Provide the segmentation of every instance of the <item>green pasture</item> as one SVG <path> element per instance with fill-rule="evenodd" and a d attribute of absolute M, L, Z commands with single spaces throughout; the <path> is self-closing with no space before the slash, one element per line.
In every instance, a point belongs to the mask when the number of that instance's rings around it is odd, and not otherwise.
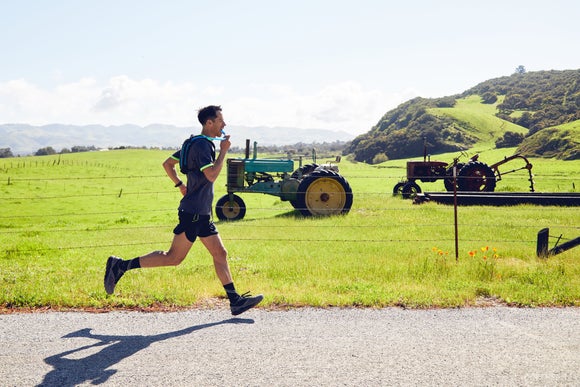
<path fill-rule="evenodd" d="M 386 307 L 399 306 L 422 308 L 470 306 L 491 299 L 517 306 L 580 306 L 580 247 L 546 259 L 536 258 L 536 239 L 539 229 L 549 226 L 551 235 L 570 239 L 580 236 L 580 208 L 521 206 L 507 207 L 459 207 L 458 212 L 458 260 L 455 255 L 453 207 L 431 203 L 416 205 L 391 195 L 393 186 L 405 175 L 405 160 L 394 160 L 373 166 L 349 161 L 343 157 L 339 170 L 353 188 L 354 202 L 349 215 L 318 218 L 302 218 L 290 204 L 270 195 L 241 194 L 247 206 L 246 218 L 237 222 L 216 222 L 227 248 L 237 289 L 266 295 L 261 307 L 336 306 Z M 225 295 L 215 275 L 210 257 L 198 242 L 181 266 L 131 271 L 120 282 L 114 296 L 106 296 L 102 283 L 106 258 L 112 254 L 127 258 L 169 248 L 180 194 L 164 173 L 161 164 L 171 152 L 152 150 L 119 150 L 0 160 L 0 307 L 5 310 L 48 307 L 56 309 L 79 308 L 112 308 L 189 307 L 203 305 Z M 532 159 L 537 192 L 580 192 L 580 162 Z M 525 170 L 506 175 L 497 185 L 497 190 L 527 191 L 529 184 Z M 480 160 L 490 164 L 512 154 L 514 149 L 493 149 L 480 146 Z M 442 181 L 420 184 L 424 191 L 443 191 Z M 216 183 L 216 200 L 225 193 L 225 172 Z M 431 155 L 432 159 L 450 162 L 457 154 Z M 518 168 L 524 164 L 513 161 L 505 169 Z M 320 155 L 319 161 L 332 160 L 334 155 Z"/>
<path fill-rule="evenodd" d="M 457 99 L 455 107 L 449 108 L 433 108 L 429 111 L 436 115 L 446 115 L 463 122 L 468 123 L 472 129 L 467 132 L 480 139 L 476 146 L 488 146 L 493 147 L 496 140 L 500 138 L 506 131 L 510 131 L 525 134 L 527 129 L 507 121 L 501 119 L 496 116 L 497 110 L 497 105 L 503 102 L 504 96 L 501 96 L 495 104 L 483 104 L 479 95 L 473 95 L 466 98 Z"/>

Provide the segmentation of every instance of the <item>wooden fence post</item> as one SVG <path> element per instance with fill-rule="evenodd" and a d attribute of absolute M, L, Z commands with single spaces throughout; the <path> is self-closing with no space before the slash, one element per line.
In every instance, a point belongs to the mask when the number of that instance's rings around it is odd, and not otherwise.
<path fill-rule="evenodd" d="M 549 232 L 549 228 L 543 228 L 538 232 L 537 239 L 537 256 L 540 258 L 547 258 L 548 254 L 548 246 Z"/>

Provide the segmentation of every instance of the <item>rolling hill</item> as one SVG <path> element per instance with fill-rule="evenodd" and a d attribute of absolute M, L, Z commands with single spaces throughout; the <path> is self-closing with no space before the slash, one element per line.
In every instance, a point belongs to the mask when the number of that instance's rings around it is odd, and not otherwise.
<path fill-rule="evenodd" d="M 479 84 L 461 94 L 433 99 L 415 98 L 386 113 L 370 131 L 357 137 L 346 147 L 344 154 L 352 154 L 357 162 L 378 163 L 386 160 L 416 157 L 422 154 L 425 144 L 431 154 L 460 151 L 482 146 L 499 147 L 505 138 L 517 139 L 518 152 L 528 156 L 553 157 L 568 160 L 580 159 L 580 70 L 519 72 L 510 76 L 493 79 Z"/>

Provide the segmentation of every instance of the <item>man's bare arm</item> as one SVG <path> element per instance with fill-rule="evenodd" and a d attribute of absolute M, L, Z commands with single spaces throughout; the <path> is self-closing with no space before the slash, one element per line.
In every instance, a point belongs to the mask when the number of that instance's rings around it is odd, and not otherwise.
<path fill-rule="evenodd" d="M 180 162 L 172 157 L 168 157 L 162 164 L 165 171 L 168 176 L 175 185 L 180 184 L 181 180 L 177 173 L 176 166 Z M 186 192 L 186 185 L 182 183 L 178 187 L 184 196 Z"/>

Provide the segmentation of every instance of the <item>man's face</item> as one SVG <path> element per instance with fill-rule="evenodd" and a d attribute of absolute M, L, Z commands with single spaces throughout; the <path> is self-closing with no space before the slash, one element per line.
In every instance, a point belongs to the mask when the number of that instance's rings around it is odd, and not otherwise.
<path fill-rule="evenodd" d="M 221 136 L 221 132 L 224 127 L 226 126 L 225 122 L 223 118 L 222 112 L 218 111 L 216 119 L 212 120 L 208 120 L 209 125 L 210 123 L 210 128 L 213 136 L 217 137 Z"/>

